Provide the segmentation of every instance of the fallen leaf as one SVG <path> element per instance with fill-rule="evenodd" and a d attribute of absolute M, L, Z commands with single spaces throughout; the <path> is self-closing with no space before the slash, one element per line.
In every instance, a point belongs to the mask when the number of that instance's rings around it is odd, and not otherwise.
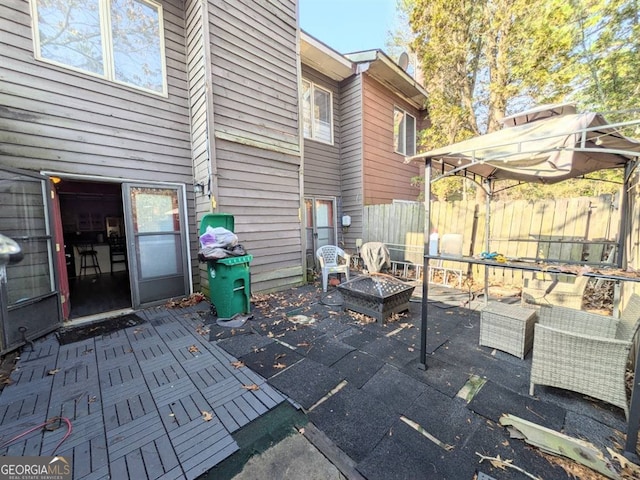
<path fill-rule="evenodd" d="M 212 420 L 213 418 L 213 417 L 212 413 L 206 411 L 202 411 L 202 416 L 203 420 L 207 422 Z"/>
<path fill-rule="evenodd" d="M 310 343 L 306 341 L 300 343 L 298 343 L 297 346 L 300 347 L 309 347 L 310 345 Z"/>
<path fill-rule="evenodd" d="M 276 369 L 282 369 L 286 368 L 286 365 L 278 362 L 272 366 Z"/>
<path fill-rule="evenodd" d="M 247 390 L 254 391 L 261 389 L 260 388 L 257 384 L 252 384 L 250 385 L 244 385 L 241 387 Z"/>
<path fill-rule="evenodd" d="M 498 468 L 504 470 L 506 470 L 506 465 L 511 464 L 513 460 L 502 460 L 498 454 L 495 458 L 491 458 L 490 461 L 493 467 Z"/>
<path fill-rule="evenodd" d="M 210 333 L 210 328 L 207 327 L 203 325 L 202 326 L 198 326 L 196 329 L 196 333 L 197 333 L 204 336 Z"/>
<path fill-rule="evenodd" d="M 299 433 L 304 435 L 305 431 L 304 427 L 302 427 L 298 429 Z"/>
<path fill-rule="evenodd" d="M 274 334 L 270 331 L 270 333 L 269 331 L 267 335 L 268 337 L 269 338 L 274 338 Z"/>
<path fill-rule="evenodd" d="M 188 347 L 188 351 L 192 353 L 195 353 L 199 352 L 199 348 L 196 345 L 192 345 Z"/>
<path fill-rule="evenodd" d="M 286 353 L 281 353 L 276 355 L 274 360 L 279 360 L 281 358 L 286 357 Z"/>
<path fill-rule="evenodd" d="M 58 368 L 56 369 L 50 370 L 48 371 L 48 375 L 54 375 L 60 371 L 60 369 Z"/>
<path fill-rule="evenodd" d="M 239 360 L 231 363 L 232 366 L 237 369 L 241 368 L 245 366 L 245 364 L 244 362 Z"/>
<path fill-rule="evenodd" d="M 415 349 L 412 347 L 408 347 L 408 351 L 411 352 L 413 352 Z"/>
<path fill-rule="evenodd" d="M 98 398 L 94 395 L 95 396 L 90 396 L 88 400 L 88 403 L 94 403 L 97 399 Z"/>

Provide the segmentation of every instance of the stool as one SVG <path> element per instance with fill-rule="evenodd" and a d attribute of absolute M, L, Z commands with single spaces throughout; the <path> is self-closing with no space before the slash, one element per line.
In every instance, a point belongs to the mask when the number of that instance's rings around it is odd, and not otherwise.
<path fill-rule="evenodd" d="M 537 310 L 520 306 L 495 302 L 487 305 L 481 311 L 480 337 L 479 344 L 500 350 L 523 359 L 531 348 L 533 343 L 534 324 L 537 320 Z"/>
<path fill-rule="evenodd" d="M 125 270 L 128 270 L 128 263 L 126 245 L 125 241 L 125 237 L 115 235 L 111 235 L 108 239 L 109 246 L 110 264 L 111 276 L 114 272 L 114 265 L 119 263 L 123 263 L 125 267 Z"/>
<path fill-rule="evenodd" d="M 82 278 L 83 274 L 86 276 L 88 270 L 92 269 L 94 274 L 97 276 L 101 274 L 97 253 L 92 243 L 77 243 L 76 248 L 80 257 L 80 265 L 79 278 Z"/>

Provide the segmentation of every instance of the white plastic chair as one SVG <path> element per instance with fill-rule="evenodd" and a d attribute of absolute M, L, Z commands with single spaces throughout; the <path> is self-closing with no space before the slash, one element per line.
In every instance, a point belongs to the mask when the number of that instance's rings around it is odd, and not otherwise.
<path fill-rule="evenodd" d="M 326 245 L 319 248 L 316 252 L 316 256 L 319 262 L 321 268 L 323 285 L 323 292 L 327 292 L 328 278 L 330 273 L 344 273 L 348 282 L 349 280 L 349 268 L 351 255 L 347 254 L 339 247 L 331 245 Z M 342 263 L 340 260 L 341 258 L 345 260 Z"/>

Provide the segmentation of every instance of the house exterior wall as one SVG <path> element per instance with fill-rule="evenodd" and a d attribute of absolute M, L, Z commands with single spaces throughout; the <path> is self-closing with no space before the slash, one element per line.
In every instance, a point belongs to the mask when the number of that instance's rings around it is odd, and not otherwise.
<path fill-rule="evenodd" d="M 212 146 L 213 128 L 213 104 L 210 53 L 208 12 L 209 4 L 200 0 L 186 0 L 185 5 L 186 49 L 187 61 L 186 68 L 189 84 L 191 152 L 194 183 L 202 184 L 204 191 L 200 194 L 194 194 L 194 221 L 189 225 L 195 225 L 194 232 L 190 240 L 191 255 L 199 250 L 199 222 L 203 214 L 209 212 L 211 208 L 209 193 L 217 191 L 217 176 L 212 169 L 216 164 Z M 194 287 L 202 291 L 207 287 L 207 265 L 194 260 L 192 264 Z"/>
<path fill-rule="evenodd" d="M 303 66 L 302 71 L 303 78 L 331 91 L 333 103 L 333 145 L 309 139 L 304 139 L 304 196 L 322 196 L 341 197 L 340 149 L 341 143 L 340 118 L 340 95 L 338 83 L 310 68 Z"/>
<path fill-rule="evenodd" d="M 400 107 L 416 118 L 416 130 L 420 130 L 424 113 L 413 107 L 366 74 L 362 74 L 363 86 L 362 90 L 363 100 L 363 157 L 364 179 L 363 187 L 364 205 L 391 203 L 392 200 L 417 200 L 420 193 L 420 187 L 411 186 L 410 178 L 421 174 L 420 166 L 415 162 L 404 164 L 404 156 L 394 152 L 393 123 L 393 116 L 394 106 Z"/>
<path fill-rule="evenodd" d="M 168 97 L 156 95 L 34 59 L 30 9 L 28 0 L 8 0 L 0 4 L 0 91 L 0 162 L 6 165 L 33 170 L 53 170 L 67 173 L 96 175 L 132 179 L 190 183 L 192 174 L 190 150 L 188 89 L 185 65 L 184 11 L 182 2 L 167 0 L 160 2 L 164 10 L 165 48 L 167 63 Z"/>
<path fill-rule="evenodd" d="M 92 176 L 118 178 L 137 181 L 184 183 L 189 187 L 192 181 L 188 78 L 186 74 L 184 2 L 177 0 L 162 0 L 165 45 L 167 96 L 158 95 L 35 59 L 31 14 L 28 0 L 8 0 L 0 4 L 0 108 L 0 164 L 35 171 L 41 170 Z M 192 264 L 197 270 L 197 234 L 191 226 L 190 235 Z M 195 223 L 192 191 L 187 187 L 188 225 Z M 198 277 L 192 275 L 195 289 L 199 288 Z"/>
<path fill-rule="evenodd" d="M 340 120 L 341 142 L 340 146 L 341 158 L 340 170 L 342 179 L 342 213 L 351 216 L 351 225 L 347 230 L 343 230 L 344 244 L 345 248 L 351 252 L 355 252 L 355 239 L 362 238 L 363 224 L 363 141 L 363 116 L 362 75 L 357 75 L 344 80 L 340 87 Z"/>
<path fill-rule="evenodd" d="M 198 202 L 198 218 L 210 211 L 233 214 L 235 219 L 235 231 L 248 253 L 252 254 L 251 271 L 252 291 L 268 291 L 286 288 L 303 283 L 303 260 L 301 214 L 301 164 L 299 128 L 299 100 L 297 1 L 293 0 L 270 1 L 262 0 L 208 0 L 208 33 L 212 79 L 212 116 L 207 123 L 214 136 L 209 141 L 210 153 L 206 163 L 211 186 L 211 196 L 206 203 Z M 203 289 L 208 288 L 206 274 L 202 271 Z"/>

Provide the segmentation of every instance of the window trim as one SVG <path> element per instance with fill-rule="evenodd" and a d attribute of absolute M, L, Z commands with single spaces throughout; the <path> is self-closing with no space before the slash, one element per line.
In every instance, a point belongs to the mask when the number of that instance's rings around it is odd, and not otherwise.
<path fill-rule="evenodd" d="M 300 89 L 302 114 L 302 132 L 304 140 L 310 140 L 329 145 L 334 145 L 334 127 L 333 104 L 333 93 L 331 90 L 321 86 L 310 80 L 303 78 L 302 80 L 302 88 L 305 83 L 309 84 L 310 88 L 311 118 L 311 136 L 307 137 L 304 132 L 304 99 L 302 95 L 304 88 Z M 315 119 L 313 115 L 315 108 L 315 90 L 317 89 L 328 94 L 329 98 L 330 134 L 330 139 L 329 141 L 316 137 L 315 126 Z"/>
<path fill-rule="evenodd" d="M 417 134 L 417 126 L 416 117 L 403 108 L 402 108 L 394 104 L 393 114 L 393 118 L 394 152 L 404 156 L 408 156 L 415 155 L 417 148 L 416 142 Z M 397 110 L 403 114 L 402 120 L 402 124 L 404 128 L 405 135 L 404 142 L 404 151 L 399 151 L 395 146 L 395 113 Z M 407 131 L 406 121 L 407 115 L 413 119 L 413 132 L 411 133 L 413 142 L 412 142 L 414 150 L 411 154 L 411 152 L 407 153 L 407 141 L 409 138 L 409 134 Z"/>
<path fill-rule="evenodd" d="M 162 92 L 116 79 L 111 24 L 111 0 L 99 0 L 100 24 L 100 31 L 102 43 L 103 63 L 103 74 L 86 70 L 55 60 L 43 57 L 41 51 L 38 8 L 37 4 L 38 0 L 30 0 L 34 51 L 34 58 L 39 61 L 93 77 L 99 78 L 116 84 L 159 96 L 168 97 L 168 88 L 165 41 L 165 32 L 163 6 L 154 0 L 135 0 L 157 9 L 159 29 L 159 43 L 162 78 Z"/>

